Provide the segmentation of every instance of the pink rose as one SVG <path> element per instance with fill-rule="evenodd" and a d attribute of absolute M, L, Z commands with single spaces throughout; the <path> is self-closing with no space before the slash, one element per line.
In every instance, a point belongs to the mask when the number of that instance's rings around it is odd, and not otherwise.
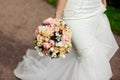
<path fill-rule="evenodd" d="M 50 40 L 51 47 L 52 46 L 54 46 L 55 42 L 52 40 Z"/>
<path fill-rule="evenodd" d="M 45 51 L 45 55 L 49 55 L 50 51 L 49 53 L 49 50 L 46 49 Z"/>
<path fill-rule="evenodd" d="M 64 29 L 63 31 L 63 35 L 66 35 L 67 37 L 67 33 Z"/>
<path fill-rule="evenodd" d="M 36 37 L 39 33 L 39 30 L 37 28 L 35 31 L 35 32 Z"/>
<path fill-rule="evenodd" d="M 51 18 L 49 18 L 45 20 L 42 22 L 45 24 L 52 24 L 53 23 L 53 19 Z"/>
<path fill-rule="evenodd" d="M 61 39 L 63 43 L 65 43 L 69 41 L 69 38 L 65 35 L 63 35 Z"/>
<path fill-rule="evenodd" d="M 60 25 L 60 23 L 58 19 L 54 19 L 53 22 L 55 24 L 58 26 Z"/>
<path fill-rule="evenodd" d="M 46 27 L 50 28 L 52 26 L 49 24 L 48 23 Z"/>
<path fill-rule="evenodd" d="M 42 25 L 38 26 L 38 30 L 40 31 L 41 30 L 41 26 Z"/>
<path fill-rule="evenodd" d="M 45 24 L 49 25 L 48 27 L 52 27 L 50 26 L 52 24 L 56 24 L 58 27 L 60 24 L 59 19 L 47 18 L 49 19 L 46 19 L 42 22 Z"/>
<path fill-rule="evenodd" d="M 44 42 L 43 45 L 43 47 L 47 49 L 51 47 L 51 44 L 46 42 Z"/>
<path fill-rule="evenodd" d="M 50 27 L 51 32 L 54 32 L 54 27 Z"/>

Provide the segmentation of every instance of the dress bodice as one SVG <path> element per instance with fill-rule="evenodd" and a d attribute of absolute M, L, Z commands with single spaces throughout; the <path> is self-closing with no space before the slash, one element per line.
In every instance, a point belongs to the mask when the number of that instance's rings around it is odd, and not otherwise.
<path fill-rule="evenodd" d="M 73 19 L 84 18 L 92 16 L 100 12 L 104 12 L 106 9 L 104 5 L 102 4 L 101 0 L 67 0 L 67 2 L 66 6 L 64 10 L 63 17 L 63 19 Z"/>

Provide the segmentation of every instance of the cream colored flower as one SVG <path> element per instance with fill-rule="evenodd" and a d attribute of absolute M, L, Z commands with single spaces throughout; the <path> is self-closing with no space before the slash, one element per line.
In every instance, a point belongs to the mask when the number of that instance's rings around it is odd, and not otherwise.
<path fill-rule="evenodd" d="M 66 56 L 64 54 L 60 54 L 59 57 L 65 58 Z"/>
<path fill-rule="evenodd" d="M 52 33 L 51 32 L 49 28 L 46 28 L 41 31 L 41 32 L 43 36 L 48 36 Z"/>
<path fill-rule="evenodd" d="M 38 46 L 42 45 L 43 39 L 43 37 L 39 35 L 37 35 L 37 42 L 38 40 L 37 44 Z"/>
<path fill-rule="evenodd" d="M 41 46 L 42 44 L 42 42 L 38 41 L 37 44 L 37 46 Z"/>
<path fill-rule="evenodd" d="M 63 42 L 61 41 L 55 44 L 57 46 L 63 46 Z"/>
<path fill-rule="evenodd" d="M 40 35 L 37 35 L 37 39 L 38 41 L 43 39 L 44 38 Z"/>
<path fill-rule="evenodd" d="M 63 54 L 66 52 L 65 47 L 60 47 L 59 50 L 60 53 Z"/>
<path fill-rule="evenodd" d="M 47 41 L 51 40 L 47 37 L 44 38 L 45 42 L 49 42 Z"/>

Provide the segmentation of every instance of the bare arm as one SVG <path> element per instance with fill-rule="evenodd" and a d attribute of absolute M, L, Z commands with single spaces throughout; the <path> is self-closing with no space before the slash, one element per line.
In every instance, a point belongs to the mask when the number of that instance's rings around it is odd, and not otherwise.
<path fill-rule="evenodd" d="M 63 12 L 66 5 L 67 0 L 57 0 L 55 13 L 55 18 L 59 18 L 57 19 L 61 18 Z"/>
<path fill-rule="evenodd" d="M 107 7 L 107 3 L 106 0 L 102 0 L 102 4 L 103 3 L 105 7 Z"/>

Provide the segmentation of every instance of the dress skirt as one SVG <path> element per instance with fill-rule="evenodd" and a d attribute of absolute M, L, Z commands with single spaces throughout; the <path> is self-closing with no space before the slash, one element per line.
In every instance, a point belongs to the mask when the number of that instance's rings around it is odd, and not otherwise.
<path fill-rule="evenodd" d="M 112 70 L 109 62 L 110 60 L 118 49 L 119 47 L 115 39 L 111 30 L 107 16 L 103 13 L 99 13 L 98 15 L 92 16 L 88 18 L 80 19 L 66 19 L 64 20 L 69 27 L 71 28 L 72 32 L 72 46 L 73 44 L 72 50 L 66 57 L 65 59 L 61 58 L 57 59 L 51 59 L 51 58 L 46 56 L 42 57 L 40 57 L 38 53 L 33 49 L 28 49 L 23 57 L 23 59 L 18 65 L 15 69 L 14 72 L 15 76 L 23 80 L 110 80 L 110 79 L 112 76 Z"/>
<path fill-rule="evenodd" d="M 72 51 L 68 54 L 67 55 L 65 59 L 61 58 L 57 59 L 50 59 L 52 58 L 46 56 L 42 57 L 40 57 L 38 53 L 34 50 L 32 49 L 28 49 L 23 57 L 23 59 L 14 70 L 13 73 L 14 71 L 15 76 L 23 80 L 110 80 L 110 79 L 112 76 L 112 71 L 111 66 L 109 62 L 114 55 L 116 51 L 117 51 L 119 47 L 111 30 L 110 24 L 107 17 L 104 13 L 104 12 L 106 9 L 104 5 L 102 4 L 101 0 L 67 0 L 67 3 L 64 12 L 63 19 L 70 28 L 71 28 L 72 32 L 72 42 L 73 48 L 72 46 Z"/>

